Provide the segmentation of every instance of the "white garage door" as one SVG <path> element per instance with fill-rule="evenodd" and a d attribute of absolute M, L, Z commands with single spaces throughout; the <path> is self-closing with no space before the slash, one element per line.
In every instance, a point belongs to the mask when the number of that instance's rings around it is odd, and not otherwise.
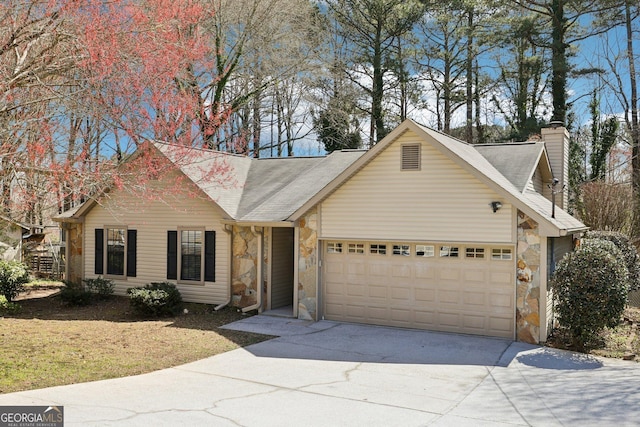
<path fill-rule="evenodd" d="M 352 322 L 514 338 L 515 266 L 512 247 L 495 246 L 429 243 L 423 244 L 325 241 L 323 245 L 323 314 L 326 319 Z"/>

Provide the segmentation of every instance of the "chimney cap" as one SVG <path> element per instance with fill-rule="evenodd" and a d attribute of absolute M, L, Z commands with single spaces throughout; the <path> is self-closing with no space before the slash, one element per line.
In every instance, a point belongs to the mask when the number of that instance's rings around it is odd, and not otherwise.
<path fill-rule="evenodd" d="M 552 129 L 556 129 L 560 127 L 563 127 L 564 125 L 563 121 L 555 120 L 557 121 L 551 121 L 549 124 L 549 125 Z"/>

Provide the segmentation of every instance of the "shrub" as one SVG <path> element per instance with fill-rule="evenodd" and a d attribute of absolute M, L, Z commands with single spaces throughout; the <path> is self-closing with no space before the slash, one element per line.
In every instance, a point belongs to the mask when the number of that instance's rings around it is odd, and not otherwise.
<path fill-rule="evenodd" d="M 181 311 L 182 307 L 182 300 L 180 292 L 174 284 L 167 282 L 162 282 L 158 283 L 151 283 L 141 287 L 128 289 L 127 292 L 130 298 L 130 303 L 135 312 L 144 316 L 158 317 L 168 315 L 174 315 Z"/>
<path fill-rule="evenodd" d="M 551 282 L 556 300 L 556 310 L 560 324 L 568 329 L 573 341 L 576 350 L 584 351 L 605 327 L 614 327 L 620 322 L 627 300 L 628 290 L 628 274 L 620 252 L 612 242 L 596 239 L 586 239 L 578 250 L 568 253 L 558 264 Z"/>
<path fill-rule="evenodd" d="M 61 289 L 60 293 L 60 297 L 62 301 L 69 305 L 74 306 L 85 306 L 91 304 L 92 298 L 92 293 L 87 290 L 80 284 L 69 282 L 65 282 L 65 287 Z"/>
<path fill-rule="evenodd" d="M 586 239 L 600 239 L 610 241 L 621 251 L 628 273 L 630 291 L 640 289 L 640 257 L 636 248 L 627 236 L 619 232 L 601 231 L 589 231 L 586 236 Z"/>
<path fill-rule="evenodd" d="M 26 265 L 17 261 L 6 261 L 2 260 L 0 263 L 0 295 L 4 296 L 8 302 L 11 302 L 17 295 L 25 290 L 24 285 L 29 282 L 30 278 L 28 269 Z"/>
<path fill-rule="evenodd" d="M 0 314 L 9 314 L 18 312 L 20 310 L 21 306 L 17 303 L 8 301 L 4 296 L 0 295 Z"/>
<path fill-rule="evenodd" d="M 95 279 L 88 279 L 84 280 L 85 285 L 88 292 L 99 299 L 107 299 L 114 293 L 115 285 L 112 279 L 106 279 L 99 277 Z"/>

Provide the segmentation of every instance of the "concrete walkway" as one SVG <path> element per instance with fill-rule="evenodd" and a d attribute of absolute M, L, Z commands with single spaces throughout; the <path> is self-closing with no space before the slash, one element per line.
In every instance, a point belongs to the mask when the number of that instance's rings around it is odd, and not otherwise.
<path fill-rule="evenodd" d="M 0 395 L 0 405 L 64 405 L 66 426 L 423 426 L 631 426 L 640 423 L 640 364 L 604 359 L 497 339 L 339 323 L 324 321 L 316 323 L 287 319 L 254 316 L 232 324 L 228 328 L 280 335 L 279 338 L 188 364 L 139 376 Z"/>

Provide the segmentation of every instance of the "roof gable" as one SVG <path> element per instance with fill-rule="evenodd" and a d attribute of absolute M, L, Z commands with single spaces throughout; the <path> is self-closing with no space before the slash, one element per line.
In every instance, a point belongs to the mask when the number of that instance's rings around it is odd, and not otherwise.
<path fill-rule="evenodd" d="M 396 128 L 364 155 L 347 168 L 328 185 L 315 195 L 289 218 L 296 220 L 313 206 L 326 198 L 347 180 L 370 162 L 408 130 L 415 132 L 418 136 L 429 143 L 459 166 L 466 170 L 483 183 L 540 223 L 547 226 L 545 229 L 551 234 L 556 234 L 560 235 L 569 232 L 587 229 L 582 223 L 565 212 L 560 214 L 561 209 L 556 207 L 556 218 L 551 218 L 550 209 L 546 210 L 544 202 L 536 197 L 525 196 L 522 191 L 504 175 L 486 158 L 473 145 L 465 143 L 450 136 L 422 126 L 408 119 Z M 537 164 L 531 162 L 528 168 L 529 180 Z M 519 184 L 524 178 L 515 181 Z M 563 221 L 557 220 L 562 215 Z"/>

